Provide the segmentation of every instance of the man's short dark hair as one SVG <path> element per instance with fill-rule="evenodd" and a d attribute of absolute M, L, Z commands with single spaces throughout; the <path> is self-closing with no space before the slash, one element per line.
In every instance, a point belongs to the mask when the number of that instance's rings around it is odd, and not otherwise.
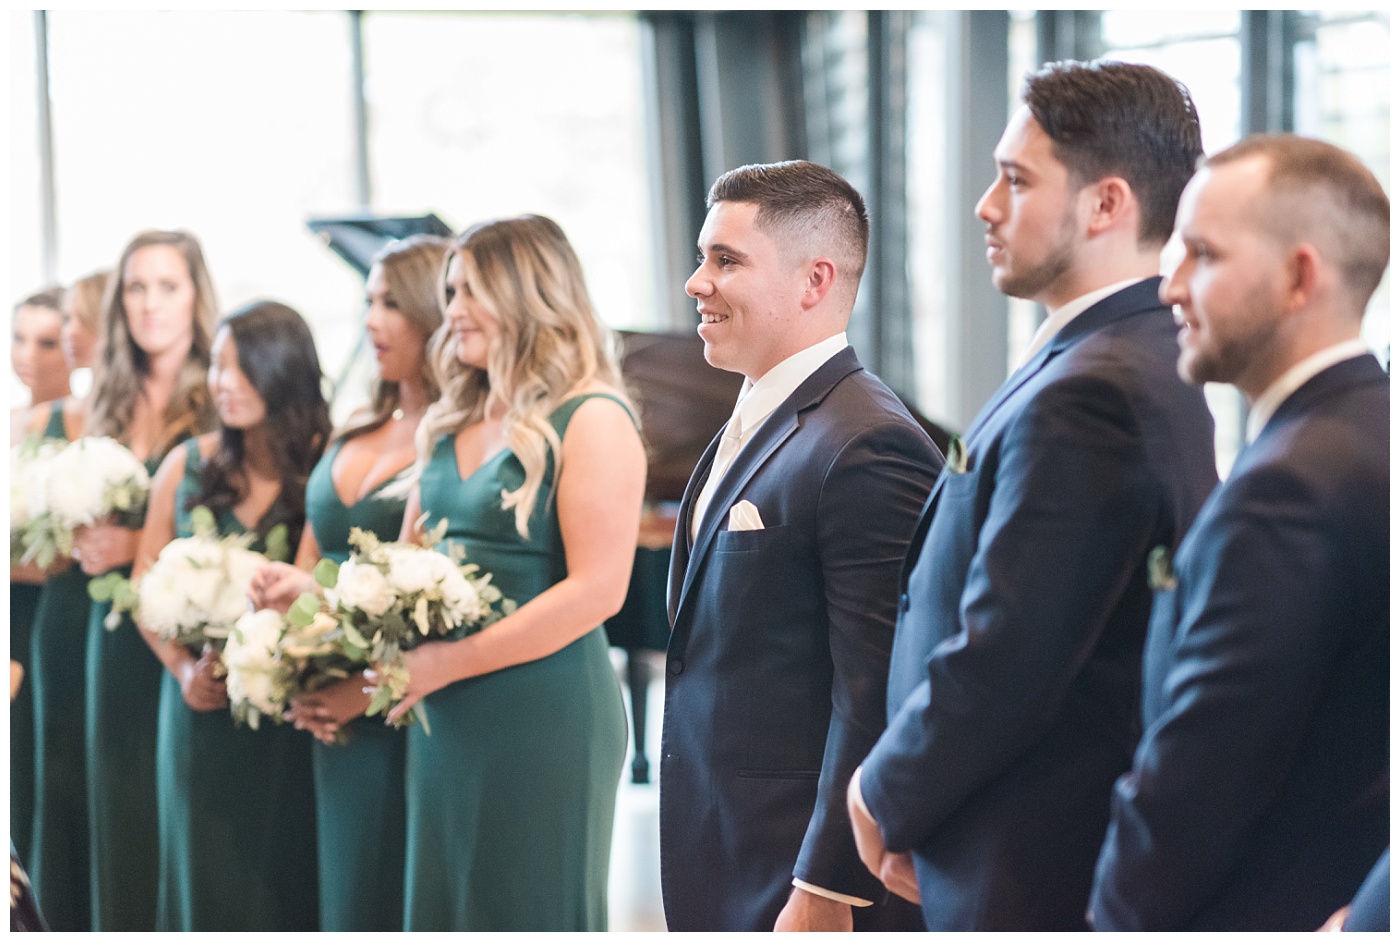
<path fill-rule="evenodd" d="M 1020 95 L 1038 124 L 1052 140 L 1056 159 L 1068 169 L 1072 180 L 1083 186 L 1110 176 L 1121 176 L 1133 190 L 1141 209 L 1140 244 L 1164 245 L 1173 229 L 1178 201 L 1203 152 L 1197 113 L 1189 91 L 1181 82 L 1150 66 L 1110 61 L 1083 62 L 1063 61 L 1048 64 L 1026 78 Z"/>
<path fill-rule="evenodd" d="M 1390 201 L 1375 175 L 1355 155 L 1324 141 L 1287 134 L 1255 134 L 1207 158 L 1202 166 L 1212 168 L 1255 157 L 1267 159 L 1267 170 L 1261 199 L 1252 207 L 1261 224 L 1284 240 L 1311 243 L 1342 272 L 1346 287 L 1363 311 L 1390 262 Z"/>
<path fill-rule="evenodd" d="M 793 160 L 776 163 L 746 165 L 723 174 L 713 184 L 707 197 L 708 208 L 721 201 L 752 203 L 758 206 L 756 224 L 779 241 L 794 240 L 822 250 L 819 254 L 832 254 L 837 263 L 851 272 L 857 284 L 865 267 L 869 240 L 869 219 L 863 198 L 851 184 L 831 169 L 805 160 Z"/>

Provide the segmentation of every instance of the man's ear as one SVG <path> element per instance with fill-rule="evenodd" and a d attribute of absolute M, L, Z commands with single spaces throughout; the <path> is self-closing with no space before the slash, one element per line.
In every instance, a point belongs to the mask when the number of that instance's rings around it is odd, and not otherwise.
<path fill-rule="evenodd" d="M 1109 176 L 1088 187 L 1090 201 L 1087 233 L 1091 238 L 1122 224 L 1129 215 L 1136 219 L 1138 204 L 1136 196 L 1125 179 L 1117 176 Z"/>
<path fill-rule="evenodd" d="M 1289 311 L 1302 310 L 1318 292 L 1323 274 L 1323 264 L 1320 254 L 1314 246 L 1308 243 L 1300 243 L 1291 252 L 1286 261 L 1285 299 Z"/>
<path fill-rule="evenodd" d="M 836 264 L 827 257 L 818 257 L 807 266 L 806 279 L 802 301 L 802 305 L 806 310 L 819 305 L 835 285 L 837 274 Z"/>

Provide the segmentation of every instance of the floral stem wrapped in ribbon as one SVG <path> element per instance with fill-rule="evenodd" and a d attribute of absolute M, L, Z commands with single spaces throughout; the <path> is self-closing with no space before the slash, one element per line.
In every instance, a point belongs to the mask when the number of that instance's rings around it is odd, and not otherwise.
<path fill-rule="evenodd" d="M 82 438 L 49 451 L 42 443 L 26 455 L 21 445 L 19 456 L 12 451 L 12 495 L 11 551 L 13 559 L 16 546 L 14 509 L 17 486 L 24 488 L 24 519 L 19 536 L 21 562 L 36 562 L 42 568 L 48 568 L 56 557 L 72 555 L 74 530 L 81 526 L 90 526 L 112 515 L 123 524 L 139 525 L 144 515 L 151 480 L 143 463 L 128 449 L 110 437 Z M 18 486 L 15 473 L 17 461 L 21 469 Z"/>
<path fill-rule="evenodd" d="M 408 677 L 402 653 L 427 640 L 455 640 L 483 628 L 516 609 L 475 565 L 466 563 L 460 547 L 450 546 L 445 554 L 430 547 L 441 541 L 442 527 L 424 537 L 424 545 L 399 542 L 381 542 L 374 534 L 355 528 L 348 539 L 355 550 L 343 565 L 323 559 L 313 574 L 324 591 L 324 600 L 308 593 L 297 599 L 286 616 L 301 647 L 329 644 L 347 660 L 349 669 L 375 665 L 380 677 L 366 715 L 385 713 L 405 696 Z M 427 726 L 420 703 L 409 715 Z"/>

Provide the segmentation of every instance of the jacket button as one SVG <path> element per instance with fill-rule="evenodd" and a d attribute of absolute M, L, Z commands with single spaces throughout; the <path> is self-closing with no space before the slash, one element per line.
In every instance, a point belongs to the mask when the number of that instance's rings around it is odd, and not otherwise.
<path fill-rule="evenodd" d="M 901 594 L 899 601 L 899 611 L 906 614 L 910 608 L 910 598 L 907 592 Z"/>
<path fill-rule="evenodd" d="M 669 661 L 668 666 L 668 670 L 671 675 L 680 675 L 684 669 L 684 663 L 682 659 L 677 658 Z"/>

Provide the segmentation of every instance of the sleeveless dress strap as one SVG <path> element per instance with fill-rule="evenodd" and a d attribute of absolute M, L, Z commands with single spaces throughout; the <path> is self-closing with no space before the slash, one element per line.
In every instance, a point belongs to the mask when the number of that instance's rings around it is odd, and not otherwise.
<path fill-rule="evenodd" d="M 550 421 L 556 432 L 562 437 L 573 415 L 582 404 L 590 399 L 601 398 L 610 400 L 622 407 L 636 428 L 641 429 L 637 418 L 624 400 L 617 396 L 610 393 L 598 392 L 581 394 L 566 400 L 558 406 L 550 416 Z"/>
<path fill-rule="evenodd" d="M 49 418 L 43 432 L 43 437 L 51 439 L 68 440 L 67 432 L 64 421 L 64 414 L 62 406 L 62 400 L 54 400 L 50 405 Z"/>

